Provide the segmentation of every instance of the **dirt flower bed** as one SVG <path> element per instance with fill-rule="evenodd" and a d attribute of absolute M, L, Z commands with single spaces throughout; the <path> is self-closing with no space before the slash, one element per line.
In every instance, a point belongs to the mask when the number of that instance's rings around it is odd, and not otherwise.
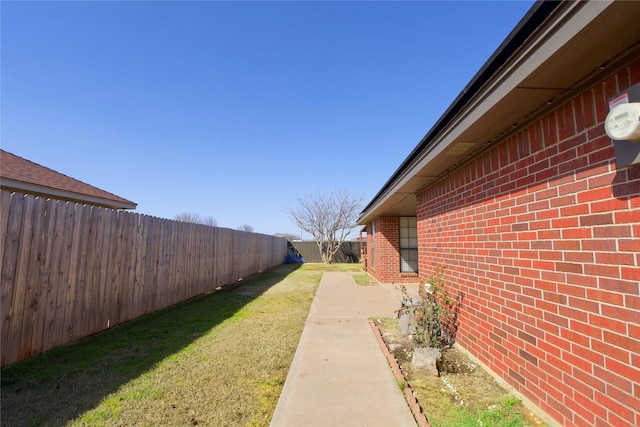
<path fill-rule="evenodd" d="M 390 352 L 398 362 L 406 382 L 411 388 L 422 410 L 432 427 L 479 426 L 513 427 L 530 426 L 547 426 L 544 422 L 532 413 L 517 399 L 501 387 L 497 383 L 487 372 L 470 360 L 459 350 L 454 347 L 443 350 L 439 366 L 440 376 L 429 376 L 413 369 L 411 364 L 414 348 L 412 338 L 401 332 L 396 319 L 380 318 L 373 321 L 379 329 L 383 340 Z"/>

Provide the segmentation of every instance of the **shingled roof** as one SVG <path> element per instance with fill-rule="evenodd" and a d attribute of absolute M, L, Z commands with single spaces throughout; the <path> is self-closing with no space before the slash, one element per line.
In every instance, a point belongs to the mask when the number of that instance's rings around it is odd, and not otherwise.
<path fill-rule="evenodd" d="M 7 191 L 18 192 L 98 206 L 119 209 L 135 209 L 138 204 L 45 167 L 3 150 L 0 150 L 0 188 Z"/>

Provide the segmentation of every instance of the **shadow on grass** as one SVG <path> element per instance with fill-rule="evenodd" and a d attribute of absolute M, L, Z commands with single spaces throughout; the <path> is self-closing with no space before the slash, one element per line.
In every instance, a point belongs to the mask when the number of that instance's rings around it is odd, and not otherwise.
<path fill-rule="evenodd" d="M 53 349 L 34 358 L 10 365 L 2 369 L 2 408 L 1 421 L 3 426 L 64 425 L 95 407 L 106 397 L 128 382 L 153 368 L 156 364 L 181 351 L 217 325 L 230 318 L 247 304 L 301 266 L 296 264 L 281 265 L 268 272 L 255 275 L 211 293 L 199 296 L 160 311 L 135 319 L 102 332 L 67 345 Z"/>

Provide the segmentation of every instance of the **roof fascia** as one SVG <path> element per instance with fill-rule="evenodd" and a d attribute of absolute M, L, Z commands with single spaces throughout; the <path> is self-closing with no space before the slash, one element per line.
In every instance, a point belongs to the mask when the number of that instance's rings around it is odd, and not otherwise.
<path fill-rule="evenodd" d="M 607 2 L 537 2 L 513 31 L 441 117 L 405 160 L 361 213 L 359 223 L 367 222 L 375 217 L 375 211 L 419 170 L 435 158 L 454 141 L 456 137 L 513 88 L 538 66 L 550 57 L 589 22 L 597 16 L 608 6 Z M 547 8 L 541 7 L 549 3 Z"/>
<path fill-rule="evenodd" d="M 138 205 L 132 202 L 129 203 L 77 193 L 24 182 L 6 178 L 2 178 L 0 182 L 0 188 L 10 191 L 14 191 L 43 196 L 74 202 L 116 209 L 135 209 Z"/>

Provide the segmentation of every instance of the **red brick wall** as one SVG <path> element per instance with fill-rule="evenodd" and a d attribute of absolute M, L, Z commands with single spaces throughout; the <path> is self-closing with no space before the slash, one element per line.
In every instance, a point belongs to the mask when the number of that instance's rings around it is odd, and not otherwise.
<path fill-rule="evenodd" d="M 446 280 L 453 295 L 464 294 L 458 342 L 562 425 L 640 426 L 640 167 L 616 170 L 614 145 L 604 132 L 603 122 L 608 111 L 608 99 L 640 81 L 640 60 L 498 145 L 417 196 L 421 277 L 426 278 L 440 265 L 447 264 Z"/>
<path fill-rule="evenodd" d="M 368 236 L 367 234 L 368 257 L 367 264 L 368 272 L 379 281 L 386 283 L 416 283 L 419 279 L 416 274 L 408 273 L 400 273 L 400 255 L 399 251 L 400 239 L 399 217 L 380 217 L 375 220 L 375 249 L 372 254 L 372 243 L 371 226 L 367 226 Z"/>

